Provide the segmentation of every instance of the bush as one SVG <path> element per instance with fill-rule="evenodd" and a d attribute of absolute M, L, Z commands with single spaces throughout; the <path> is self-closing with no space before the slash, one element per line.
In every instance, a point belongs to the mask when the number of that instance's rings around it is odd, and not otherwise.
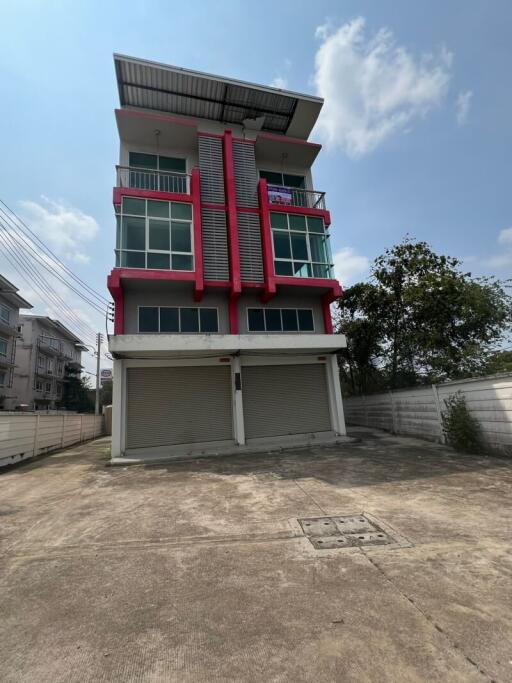
<path fill-rule="evenodd" d="M 455 450 L 470 453 L 477 453 L 482 451 L 482 438 L 480 425 L 478 421 L 472 416 L 467 407 L 465 396 L 460 391 L 445 399 L 446 410 L 442 414 L 442 425 L 447 444 L 454 448 Z"/>

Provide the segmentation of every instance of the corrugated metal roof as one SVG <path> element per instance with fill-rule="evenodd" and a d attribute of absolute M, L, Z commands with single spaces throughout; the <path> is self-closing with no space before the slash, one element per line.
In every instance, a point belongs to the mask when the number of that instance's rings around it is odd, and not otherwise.
<path fill-rule="evenodd" d="M 120 55 L 114 55 L 120 100 L 121 105 L 171 112 L 180 115 L 203 118 L 227 123 L 240 124 L 246 119 L 252 119 L 264 116 L 263 130 L 279 133 L 286 133 L 289 127 L 299 102 L 304 101 L 315 104 L 320 110 L 322 99 L 251 84 L 137 59 Z"/>

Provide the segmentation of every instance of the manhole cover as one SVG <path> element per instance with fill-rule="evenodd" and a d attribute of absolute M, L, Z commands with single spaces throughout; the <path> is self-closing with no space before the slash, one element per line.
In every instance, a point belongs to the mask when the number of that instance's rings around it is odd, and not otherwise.
<path fill-rule="evenodd" d="M 370 520 L 366 515 L 356 515 L 298 519 L 300 526 L 314 548 L 319 550 L 326 549 L 356 547 L 376 545 L 392 544 L 396 541 L 378 525 L 374 520 Z"/>

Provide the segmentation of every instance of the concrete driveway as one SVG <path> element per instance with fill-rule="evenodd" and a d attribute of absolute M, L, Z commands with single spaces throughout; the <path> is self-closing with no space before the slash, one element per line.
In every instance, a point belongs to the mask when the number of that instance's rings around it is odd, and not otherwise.
<path fill-rule="evenodd" d="M 357 429 L 358 443 L 276 454 L 211 459 L 144 467 L 107 467 L 108 442 L 104 439 L 13 468 L 0 476 L 0 681 L 7 682 L 149 681 L 153 682 L 384 681 L 512 681 L 512 561 L 510 553 L 512 530 L 512 462 L 504 459 L 457 455 L 433 444 Z M 387 545 L 316 551 L 296 519 L 364 514 L 395 542 Z"/>

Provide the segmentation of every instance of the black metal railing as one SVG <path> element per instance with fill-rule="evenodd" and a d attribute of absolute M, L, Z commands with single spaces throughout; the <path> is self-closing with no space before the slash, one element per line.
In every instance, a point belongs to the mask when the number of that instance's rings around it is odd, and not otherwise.
<path fill-rule="evenodd" d="M 267 183 L 267 191 L 269 203 L 275 205 L 284 205 L 325 210 L 325 192 L 277 185 Z"/>

